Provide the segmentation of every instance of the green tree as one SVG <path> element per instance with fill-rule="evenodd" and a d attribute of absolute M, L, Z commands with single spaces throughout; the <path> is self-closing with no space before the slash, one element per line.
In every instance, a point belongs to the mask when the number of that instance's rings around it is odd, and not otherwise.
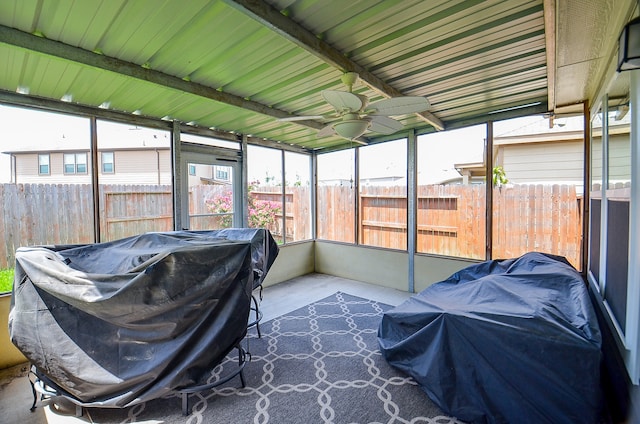
<path fill-rule="evenodd" d="M 502 166 L 495 166 L 493 169 L 493 186 L 499 188 L 503 185 L 507 184 L 510 181 L 506 178 L 506 174 Z"/>

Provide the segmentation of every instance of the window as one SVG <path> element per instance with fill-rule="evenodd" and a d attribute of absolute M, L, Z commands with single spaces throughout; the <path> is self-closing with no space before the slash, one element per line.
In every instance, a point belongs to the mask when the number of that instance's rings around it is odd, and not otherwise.
<path fill-rule="evenodd" d="M 317 237 L 321 239 L 351 243 L 355 243 L 355 219 L 356 185 L 354 180 L 355 170 L 355 148 L 317 155 Z"/>
<path fill-rule="evenodd" d="M 194 176 L 196 175 L 196 165 L 191 163 L 189 164 L 188 165 L 188 171 L 189 175 Z"/>
<path fill-rule="evenodd" d="M 100 226 L 100 241 L 105 242 L 147 232 L 162 231 L 169 231 L 173 229 L 173 206 L 171 180 L 170 135 L 169 131 L 143 127 L 139 125 L 118 123 L 99 119 L 97 123 L 97 149 L 100 154 L 100 171 L 98 176 Z M 115 172 L 115 149 L 118 149 L 118 173 Z"/>
<path fill-rule="evenodd" d="M 591 138 L 591 208 L 590 212 L 591 237 L 589 247 L 589 282 L 597 294 L 596 298 L 605 316 L 605 321 L 615 340 L 633 383 L 638 384 L 640 366 L 637 341 L 640 334 L 637 318 L 640 314 L 637 298 L 640 291 L 640 273 L 636 258 L 640 249 L 640 238 L 636 236 L 640 227 L 638 208 L 638 179 L 637 166 L 640 162 L 637 128 L 637 113 L 632 113 L 640 95 L 640 80 L 631 72 L 620 72 L 612 75 L 611 80 L 606 83 L 607 90 L 593 111 Z"/>
<path fill-rule="evenodd" d="M 286 192 L 285 196 L 286 228 L 286 242 L 305 240 L 311 238 L 311 196 L 310 159 L 309 155 L 290 152 L 285 152 L 285 178 Z"/>
<path fill-rule="evenodd" d="M 417 221 L 416 252 L 467 258 L 482 259 L 486 257 L 485 239 L 486 217 L 486 169 L 484 153 L 485 149 L 486 125 L 480 125 L 461 129 L 419 136 L 417 143 Z"/>
<path fill-rule="evenodd" d="M 182 133 L 181 132 L 180 137 L 181 142 L 188 143 L 204 145 L 209 146 L 226 148 L 227 149 L 240 150 L 241 146 L 239 142 L 218 139 L 210 137 L 196 135 L 192 134 Z"/>
<path fill-rule="evenodd" d="M 359 185 L 360 207 L 360 226 L 359 239 L 360 244 L 394 249 L 407 250 L 407 140 L 403 139 L 368 146 L 359 148 L 359 166 L 360 172 Z"/>
<path fill-rule="evenodd" d="M 537 251 L 562 256 L 578 270 L 582 268 L 581 257 L 584 162 L 584 116 L 551 119 L 543 116 L 531 116 L 494 123 L 493 222 L 492 258 L 505 258 L 516 257 L 530 251 Z"/>
<path fill-rule="evenodd" d="M 249 145 L 247 151 L 248 179 L 248 227 L 253 228 L 267 228 L 278 243 L 283 243 L 285 239 L 283 228 L 282 180 L 283 176 L 282 151 L 275 149 Z"/>
<path fill-rule="evenodd" d="M 64 167 L 64 174 L 87 174 L 87 157 L 86 153 L 65 153 L 63 157 Z"/>
<path fill-rule="evenodd" d="M 38 157 L 38 171 L 39 175 L 50 175 L 50 158 L 49 154 L 39 154 Z"/>
<path fill-rule="evenodd" d="M 93 197 L 92 187 L 86 183 L 88 178 L 70 178 L 64 175 L 63 156 L 65 152 L 55 149 L 64 148 L 68 152 L 87 152 L 90 147 L 90 119 L 35 109 L 0 104 L 0 125 L 3 129 L 0 151 L 10 150 L 23 150 L 21 154 L 10 157 L 0 153 L 0 181 L 13 182 L 4 186 L 4 192 L 0 194 L 0 202 L 5 210 L 23 211 L 32 210 L 38 213 L 5 214 L 5 226 L 12 229 L 12 237 L 0 237 L 0 269 L 13 267 L 15 263 L 15 246 L 84 244 L 94 242 Z M 13 140 L 20 140 L 19 145 L 12 146 Z"/>
<path fill-rule="evenodd" d="M 622 333 L 626 333 L 627 305 L 629 278 L 629 251 L 631 183 L 631 135 L 629 107 L 626 95 L 622 99 L 608 98 L 607 113 L 602 117 L 607 119 L 607 132 L 605 141 L 607 166 L 604 174 L 606 178 L 605 182 L 606 234 L 605 249 L 603 256 L 605 267 L 604 298 Z M 629 73 L 620 73 L 617 78 L 618 82 L 623 81 L 626 87 L 629 83 Z"/>
<path fill-rule="evenodd" d="M 594 280 L 598 289 L 603 289 L 600 286 L 600 265 L 602 202 L 603 168 L 603 146 L 602 142 L 603 138 L 603 118 L 602 107 L 594 115 L 591 124 L 591 141 L 590 145 L 591 153 L 591 161 L 590 165 L 591 169 L 590 205 L 589 260 L 588 268 L 590 277 Z"/>
<path fill-rule="evenodd" d="M 227 167 L 217 167 L 216 165 L 215 174 L 215 178 L 218 180 L 224 181 L 228 181 L 229 179 L 229 168 Z"/>
<path fill-rule="evenodd" d="M 111 174 L 115 172 L 114 165 L 114 153 L 112 152 L 102 152 L 101 156 L 102 168 L 102 172 L 106 174 Z"/>

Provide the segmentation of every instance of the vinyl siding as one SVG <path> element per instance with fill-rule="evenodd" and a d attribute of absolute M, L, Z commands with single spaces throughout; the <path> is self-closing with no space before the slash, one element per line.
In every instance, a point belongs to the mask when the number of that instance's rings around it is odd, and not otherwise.
<path fill-rule="evenodd" d="M 499 147 L 503 150 L 503 166 L 510 183 L 558 183 L 571 182 L 582 185 L 583 179 L 583 141 L 556 142 L 551 143 L 534 143 L 515 145 L 507 145 Z"/>
<path fill-rule="evenodd" d="M 611 183 L 620 183 L 626 185 L 630 184 L 631 176 L 631 146 L 629 136 L 628 134 L 610 136 L 609 145 L 609 177 L 608 181 Z"/>
<path fill-rule="evenodd" d="M 91 182 L 91 178 L 89 173 L 81 174 L 64 174 L 63 153 L 50 153 L 50 175 L 39 175 L 38 170 L 38 153 L 28 154 L 16 155 L 16 159 L 17 183 L 63 184 L 86 184 Z"/>
<path fill-rule="evenodd" d="M 142 151 L 136 150 L 130 151 L 114 151 L 114 173 L 110 174 L 106 174 L 100 173 L 99 180 L 101 184 L 157 184 L 163 181 L 162 171 L 158 169 L 158 159 L 160 156 L 160 163 L 168 157 L 162 158 L 161 151 L 147 150 Z M 171 174 L 170 171 L 164 179 L 168 179 L 170 184 Z M 168 164 L 169 170 L 171 165 Z"/>
<path fill-rule="evenodd" d="M 99 183 L 104 184 L 171 184 L 172 179 L 170 154 L 169 150 L 133 150 L 129 151 L 114 151 L 114 174 L 107 174 L 99 173 Z M 91 182 L 90 172 L 83 174 L 64 174 L 63 153 L 51 152 L 50 157 L 50 175 L 38 175 L 38 153 L 16 154 L 16 165 L 17 183 L 64 184 L 82 183 L 87 184 Z M 90 163 L 87 167 L 90 171 Z"/>

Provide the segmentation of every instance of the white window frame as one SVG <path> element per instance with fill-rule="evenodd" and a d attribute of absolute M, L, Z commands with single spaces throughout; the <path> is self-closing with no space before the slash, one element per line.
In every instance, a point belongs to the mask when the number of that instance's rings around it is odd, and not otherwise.
<path fill-rule="evenodd" d="M 224 168 L 216 165 L 215 168 L 215 178 L 216 180 L 225 181 L 229 181 L 229 174 L 228 167 Z"/>
<path fill-rule="evenodd" d="M 627 284 L 626 314 L 623 332 L 606 301 L 604 295 L 606 288 L 606 265 L 607 211 L 607 200 L 605 182 L 608 169 L 608 133 L 603 125 L 602 137 L 603 153 L 603 192 L 601 206 L 600 284 L 598 284 L 590 273 L 587 274 L 590 285 L 598 295 L 598 301 L 605 316 L 605 320 L 610 328 L 625 364 L 631 382 L 637 386 L 640 382 L 640 301 L 640 252 L 640 70 L 630 71 L 630 103 L 631 123 L 630 135 L 631 149 L 631 177 L 629 237 L 629 250 Z M 592 112 L 602 105 L 603 117 L 607 117 L 608 109 L 607 105 L 608 99 L 605 92 L 601 99 L 601 103 L 596 104 Z"/>
<path fill-rule="evenodd" d="M 112 150 L 107 152 L 101 152 L 101 172 L 104 174 L 114 174 L 115 172 L 115 154 Z M 105 168 L 105 163 L 110 164 L 112 169 L 110 171 L 106 171 Z M 111 155 L 111 161 L 109 162 L 105 162 L 105 155 Z"/>
<path fill-rule="evenodd" d="M 633 384 L 639 384 L 640 380 L 640 266 L 638 259 L 640 255 L 640 109 L 640 70 L 633 70 L 630 76 L 631 130 L 631 190 L 630 194 L 629 259 L 627 294 L 626 339 L 626 344 L 631 350 L 625 359 Z"/>
<path fill-rule="evenodd" d="M 87 174 L 87 157 L 86 153 L 63 153 L 63 173 L 67 175 L 78 174 Z M 84 171 L 80 170 L 79 167 L 80 165 L 84 165 Z M 71 171 L 67 169 L 67 166 L 73 166 Z M 68 161 L 69 158 L 72 161 Z M 83 163 L 81 160 L 84 159 Z"/>
<path fill-rule="evenodd" d="M 44 154 L 38 154 L 38 175 L 44 176 L 45 175 L 51 175 L 51 164 L 50 155 L 51 154 L 48 153 Z M 42 167 L 46 165 L 47 172 L 42 172 Z M 46 164 L 43 164 L 43 159 L 46 158 Z"/>

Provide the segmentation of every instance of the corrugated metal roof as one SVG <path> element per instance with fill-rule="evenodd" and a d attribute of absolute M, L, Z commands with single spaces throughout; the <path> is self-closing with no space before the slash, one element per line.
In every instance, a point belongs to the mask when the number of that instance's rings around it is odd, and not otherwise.
<path fill-rule="evenodd" d="M 369 0 L 346 2 L 339 0 L 210 1 L 206 0 L 85 0 L 5 0 L 0 3 L 0 89 L 9 92 L 28 90 L 29 95 L 58 100 L 68 95 L 75 103 L 160 118 L 164 117 L 314 149 L 333 148 L 346 143 L 338 137 L 316 138 L 317 131 L 326 122 L 279 122 L 277 116 L 326 114 L 333 110 L 319 95 L 325 89 L 345 90 L 339 76 L 352 65 L 406 95 L 424 96 L 433 104 L 429 112 L 447 128 L 484 119 L 490 113 L 515 108 L 543 111 L 548 109 L 547 57 L 543 0 Z M 434 127 L 415 114 L 397 117 L 408 128 L 415 128 L 420 132 L 434 131 Z M 362 82 L 353 91 L 368 96 L 372 102 L 383 98 L 378 89 Z M 308 41 L 308 34 L 318 42 Z"/>

